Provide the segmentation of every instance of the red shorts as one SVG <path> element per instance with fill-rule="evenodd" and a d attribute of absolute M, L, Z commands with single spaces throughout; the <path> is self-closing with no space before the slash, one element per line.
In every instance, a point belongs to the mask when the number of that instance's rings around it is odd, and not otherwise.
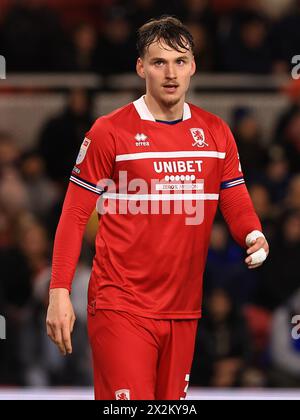
<path fill-rule="evenodd" d="M 88 313 L 88 324 L 89 336 L 93 354 L 95 398 L 99 400 L 129 399 L 136 400 L 177 400 L 185 398 L 189 379 L 189 375 L 193 357 L 198 319 L 184 320 L 159 320 L 146 318 L 119 311 L 107 310 L 96 310 L 94 314 Z"/>

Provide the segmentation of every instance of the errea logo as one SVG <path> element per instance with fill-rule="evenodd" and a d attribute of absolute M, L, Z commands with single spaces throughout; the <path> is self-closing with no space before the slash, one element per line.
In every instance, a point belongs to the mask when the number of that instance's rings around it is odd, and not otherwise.
<path fill-rule="evenodd" d="M 150 145 L 149 141 L 145 141 L 149 138 L 143 133 L 137 133 L 135 137 L 136 142 L 136 146 L 150 146 Z"/>

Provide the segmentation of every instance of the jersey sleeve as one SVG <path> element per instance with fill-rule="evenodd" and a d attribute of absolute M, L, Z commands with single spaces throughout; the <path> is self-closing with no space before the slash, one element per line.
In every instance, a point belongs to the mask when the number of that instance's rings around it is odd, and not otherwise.
<path fill-rule="evenodd" d="M 220 208 L 232 236 L 239 245 L 244 248 L 246 247 L 245 240 L 246 236 L 251 232 L 255 230 L 262 231 L 261 223 L 256 213 L 252 202 L 245 184 L 244 185 L 240 185 L 235 188 L 229 188 L 221 190 L 219 202 Z"/>
<path fill-rule="evenodd" d="M 239 159 L 237 147 L 233 136 L 228 126 L 223 122 L 227 144 L 226 147 L 226 153 L 220 189 L 221 189 L 219 203 L 221 211 L 228 226 L 232 236 L 241 247 L 245 247 L 245 239 L 247 234 L 255 230 L 261 231 L 262 229 L 260 221 L 256 213 L 245 183 Z"/>
<path fill-rule="evenodd" d="M 99 118 L 95 123 L 84 139 L 82 144 L 74 167 L 70 179 L 70 183 L 66 194 L 62 211 L 55 237 L 52 261 L 52 271 L 50 289 L 59 288 L 66 288 L 71 292 L 72 282 L 78 260 L 80 255 L 82 240 L 85 228 L 91 214 L 95 207 L 98 195 L 101 195 L 105 188 L 108 179 L 112 178 L 113 170 L 115 159 L 115 139 L 114 134 L 109 122 L 103 118 Z"/>
<path fill-rule="evenodd" d="M 229 127 L 223 121 L 223 127 L 225 132 L 226 144 L 226 153 L 221 183 L 220 190 L 231 188 L 245 183 L 244 178 L 242 171 L 237 148 L 234 138 Z"/>
<path fill-rule="evenodd" d="M 96 205 L 97 197 L 93 192 L 81 188 L 77 188 L 75 184 L 70 182 L 65 198 L 63 207 L 58 226 L 56 232 L 53 250 L 50 289 L 59 288 L 67 288 L 71 293 L 71 288 L 74 275 L 81 250 L 82 239 L 86 225 Z"/>
<path fill-rule="evenodd" d="M 113 128 L 108 120 L 102 117 L 97 120 L 96 121 L 84 139 L 80 148 L 70 179 L 70 181 L 80 187 L 90 191 L 96 194 L 101 195 L 104 189 L 107 184 L 107 180 L 112 178 L 115 159 L 115 138 Z"/>

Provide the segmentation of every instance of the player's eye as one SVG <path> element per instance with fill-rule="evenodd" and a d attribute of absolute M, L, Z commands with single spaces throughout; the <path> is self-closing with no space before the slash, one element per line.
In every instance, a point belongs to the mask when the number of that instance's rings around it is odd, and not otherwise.
<path fill-rule="evenodd" d="M 165 63 L 161 60 L 158 60 L 153 63 L 157 66 L 161 66 Z"/>
<path fill-rule="evenodd" d="M 177 62 L 177 64 L 182 65 L 185 63 L 185 60 L 181 59 L 178 59 Z"/>

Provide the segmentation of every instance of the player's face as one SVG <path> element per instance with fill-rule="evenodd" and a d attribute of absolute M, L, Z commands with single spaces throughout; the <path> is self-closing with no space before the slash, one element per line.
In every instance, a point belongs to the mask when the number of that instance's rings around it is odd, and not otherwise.
<path fill-rule="evenodd" d="M 146 80 L 146 86 L 147 94 L 149 94 L 158 102 L 166 106 L 172 106 L 184 100 L 184 98 L 189 86 L 191 76 L 195 73 L 196 66 L 192 52 L 188 49 L 181 52 L 172 49 L 162 41 L 155 42 L 150 45 L 143 58 L 139 58 L 137 62 L 137 71 L 138 75 Z"/>

